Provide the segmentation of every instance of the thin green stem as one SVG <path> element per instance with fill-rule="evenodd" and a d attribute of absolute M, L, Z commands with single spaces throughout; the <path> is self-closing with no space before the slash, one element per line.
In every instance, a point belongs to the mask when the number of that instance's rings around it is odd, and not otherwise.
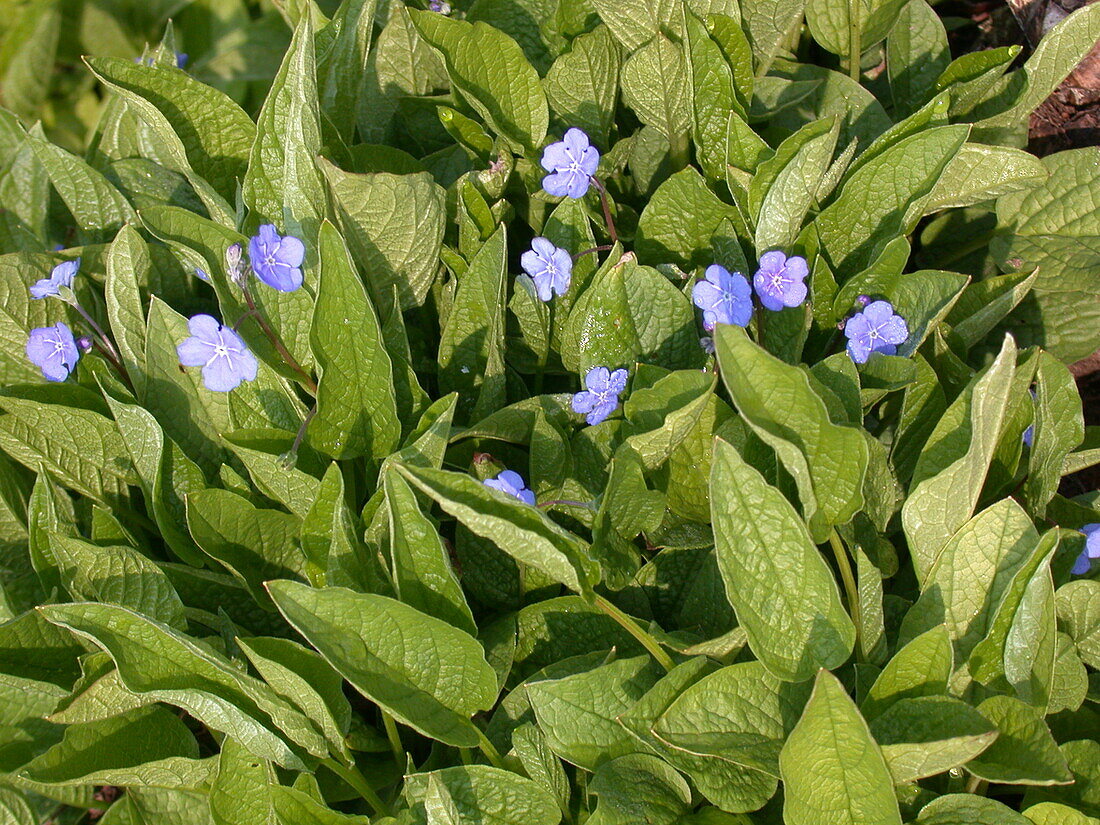
<path fill-rule="evenodd" d="M 637 640 L 662 666 L 666 671 L 670 671 L 675 667 L 671 658 L 654 637 L 640 626 L 635 620 L 602 596 L 596 594 L 595 605 L 613 619 Z"/>
<path fill-rule="evenodd" d="M 859 83 L 861 75 L 861 54 L 862 50 L 861 39 L 861 29 L 860 0 L 849 0 L 848 6 L 849 62 L 849 75 L 853 81 Z"/>
<path fill-rule="evenodd" d="M 406 754 L 394 719 L 386 710 L 380 709 L 384 727 L 392 752 L 399 767 L 404 771 L 406 760 Z"/>
<path fill-rule="evenodd" d="M 972 775 L 969 779 L 965 788 L 965 792 L 969 794 L 984 795 L 985 791 L 989 784 L 978 776 Z"/>
<path fill-rule="evenodd" d="M 359 793 L 364 800 L 374 809 L 375 813 L 384 816 L 388 816 L 392 813 L 389 807 L 372 788 L 366 779 L 356 767 L 343 765 L 332 758 L 326 758 L 322 763 Z"/>
<path fill-rule="evenodd" d="M 829 542 L 833 551 L 846 593 L 851 618 L 855 627 L 857 658 L 860 648 L 860 630 L 861 624 L 859 594 L 854 574 L 849 559 L 848 552 L 836 530 L 832 528 L 829 538 Z"/>
<path fill-rule="evenodd" d="M 475 726 L 478 738 L 478 744 L 480 749 L 494 767 L 500 768 L 504 768 L 503 758 L 497 749 L 481 730 Z"/>

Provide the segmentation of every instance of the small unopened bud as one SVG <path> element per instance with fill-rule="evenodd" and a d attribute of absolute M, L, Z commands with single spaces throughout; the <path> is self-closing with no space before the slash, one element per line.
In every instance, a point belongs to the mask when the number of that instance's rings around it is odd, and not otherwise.
<path fill-rule="evenodd" d="M 236 284 L 243 289 L 245 285 L 247 277 L 247 271 L 242 261 L 243 253 L 242 246 L 238 243 L 233 243 L 226 251 L 225 256 L 227 276 L 231 282 Z"/>
<path fill-rule="evenodd" d="M 862 294 L 857 297 L 857 302 L 860 306 L 865 307 L 871 302 L 871 297 L 865 294 Z"/>
<path fill-rule="evenodd" d="M 81 336 L 75 341 L 80 350 L 85 353 L 89 352 L 92 348 L 93 344 L 92 339 L 88 336 Z"/>
<path fill-rule="evenodd" d="M 837 324 L 837 329 L 841 331 L 845 329 L 846 325 L 847 319 L 841 319 Z"/>
<path fill-rule="evenodd" d="M 708 354 L 715 354 L 715 344 L 713 338 L 709 337 L 701 337 L 699 341 L 701 348 Z"/>

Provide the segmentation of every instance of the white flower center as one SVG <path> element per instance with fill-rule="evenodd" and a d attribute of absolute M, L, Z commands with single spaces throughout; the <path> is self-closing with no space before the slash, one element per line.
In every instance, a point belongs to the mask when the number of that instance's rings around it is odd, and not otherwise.
<path fill-rule="evenodd" d="M 215 357 L 224 357 L 228 358 L 229 351 L 227 347 L 223 344 L 215 344 L 214 349 Z"/>
<path fill-rule="evenodd" d="M 570 163 L 567 168 L 567 171 L 574 174 L 580 174 L 582 171 L 579 162 L 574 159 Z"/>

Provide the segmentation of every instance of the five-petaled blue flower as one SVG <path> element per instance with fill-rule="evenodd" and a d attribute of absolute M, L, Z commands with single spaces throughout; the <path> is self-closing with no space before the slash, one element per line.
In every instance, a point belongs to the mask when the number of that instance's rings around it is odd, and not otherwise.
<path fill-rule="evenodd" d="M 853 361 L 860 364 L 865 363 L 873 352 L 878 352 L 888 355 L 894 355 L 898 345 L 905 342 L 909 334 L 905 320 L 894 312 L 893 306 L 887 300 L 877 300 L 869 304 L 860 312 L 849 318 L 844 327 L 844 333 L 848 339 L 847 350 Z"/>
<path fill-rule="evenodd" d="M 259 233 L 249 240 L 249 254 L 251 266 L 259 279 L 276 290 L 287 292 L 295 291 L 302 285 L 303 279 L 301 267 L 304 260 L 305 248 L 302 241 L 292 236 L 280 236 L 273 224 L 266 224 L 259 227 Z"/>
<path fill-rule="evenodd" d="M 70 328 L 62 321 L 53 326 L 32 329 L 26 345 L 26 353 L 30 361 L 41 369 L 43 376 L 48 380 L 58 382 L 63 381 L 73 372 L 80 357 L 80 350 Z"/>
<path fill-rule="evenodd" d="M 54 267 L 49 277 L 39 280 L 30 287 L 30 294 L 35 299 L 42 299 L 48 296 L 57 296 L 62 287 L 70 288 L 80 267 L 81 259 L 77 258 L 73 260 L 62 262 Z"/>
<path fill-rule="evenodd" d="M 525 272 L 533 279 L 539 299 L 545 302 L 550 301 L 553 294 L 562 295 L 569 289 L 573 263 L 570 254 L 565 250 L 556 246 L 545 237 L 536 237 L 532 242 L 532 248 L 521 255 L 521 265 Z"/>
<path fill-rule="evenodd" d="M 1082 575 L 1089 572 L 1093 560 L 1100 559 L 1100 522 L 1084 525 L 1080 530 L 1086 537 L 1086 543 L 1084 548 L 1071 569 L 1071 573 L 1075 575 Z"/>
<path fill-rule="evenodd" d="M 739 272 L 732 273 L 716 263 L 707 268 L 704 280 L 699 281 L 694 285 L 692 295 L 694 304 L 703 311 L 703 327 L 711 332 L 717 324 L 731 324 L 743 327 L 747 326 L 752 316 L 752 291 L 746 278 Z"/>
<path fill-rule="evenodd" d="M 572 399 L 572 408 L 576 413 L 585 414 L 588 425 L 597 425 L 606 419 L 619 406 L 619 396 L 625 389 L 628 378 L 628 370 L 620 368 L 612 372 L 603 366 L 590 369 L 584 377 L 585 390 L 575 394 Z"/>
<path fill-rule="evenodd" d="M 258 361 L 235 331 L 222 325 L 210 315 L 200 314 L 192 317 L 187 323 L 191 336 L 177 346 L 177 353 L 181 364 L 185 366 L 201 366 L 203 382 L 207 389 L 216 392 L 228 392 L 244 381 L 251 381 L 257 377 Z"/>
<path fill-rule="evenodd" d="M 787 257 L 782 251 L 772 250 L 761 256 L 758 269 L 753 278 L 753 284 L 763 306 L 769 310 L 778 311 L 786 307 L 797 307 L 803 303 L 807 295 L 807 288 L 805 281 L 809 273 L 807 262 L 804 258 L 797 256 Z"/>
<path fill-rule="evenodd" d="M 553 143 L 545 148 L 541 161 L 541 166 L 550 173 L 543 178 L 543 187 L 550 195 L 580 198 L 586 194 L 599 163 L 600 157 L 599 151 L 591 145 L 588 136 L 580 129 L 573 127 L 566 132 L 562 141 Z"/>
<path fill-rule="evenodd" d="M 496 478 L 486 479 L 483 483 L 487 486 L 513 496 L 529 505 L 535 505 L 535 497 L 534 492 L 527 488 L 524 479 L 517 472 L 510 470 L 503 470 Z"/>

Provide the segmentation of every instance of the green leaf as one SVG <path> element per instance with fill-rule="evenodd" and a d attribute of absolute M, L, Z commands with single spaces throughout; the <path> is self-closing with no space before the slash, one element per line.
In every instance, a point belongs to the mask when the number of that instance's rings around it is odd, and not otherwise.
<path fill-rule="evenodd" d="M 477 627 L 436 527 L 422 512 L 415 496 L 408 483 L 392 468 L 383 479 L 389 519 L 390 552 L 392 558 L 395 589 L 400 600 L 472 635 L 476 635 Z"/>
<path fill-rule="evenodd" d="M 268 579 L 305 575 L 305 557 L 297 542 L 301 522 L 298 517 L 279 511 L 254 507 L 249 501 L 229 491 L 211 488 L 194 492 L 187 497 L 187 523 L 192 536 L 207 555 L 218 561 L 248 587 L 254 598 L 262 604 L 266 603 L 264 584 Z"/>
<path fill-rule="evenodd" d="M 684 689 L 697 682 L 715 667 L 704 657 L 694 657 L 679 665 L 666 675 L 627 713 L 619 717 L 619 722 L 637 738 L 671 765 L 689 775 L 702 794 L 713 803 L 731 811 L 748 811 L 758 809 L 774 795 L 778 781 L 773 775 L 724 759 L 698 755 L 670 746 L 657 737 L 651 728 L 656 720 Z"/>
<path fill-rule="evenodd" d="M 9 788 L 0 788 L 0 812 L 11 825 L 38 825 L 38 820 L 35 815 L 22 792 Z"/>
<path fill-rule="evenodd" d="M 397 447 L 401 432 L 394 396 L 391 361 L 385 349 L 378 320 L 338 231 L 327 221 L 322 224 L 319 234 L 321 276 L 310 336 L 320 373 L 317 396 L 317 412 L 308 429 L 309 444 L 336 459 L 352 458 L 364 455 L 379 457 L 387 455 Z"/>
<path fill-rule="evenodd" d="M 127 607 L 146 616 L 178 629 L 185 628 L 184 606 L 165 574 L 151 561 L 133 549 L 123 546 L 99 546 L 57 533 L 50 533 L 50 546 L 59 567 L 67 591 L 77 600 L 90 600 Z"/>
<path fill-rule="evenodd" d="M 326 198 L 323 180 L 314 159 L 322 151 L 314 47 L 314 33 L 310 15 L 303 15 L 296 28 L 289 48 L 257 119 L 257 129 L 241 191 L 244 202 L 250 209 L 252 224 L 272 222 L 283 232 L 298 237 L 306 243 L 307 252 L 326 210 Z"/>
<path fill-rule="evenodd" d="M 983 754 L 966 765 L 966 769 L 972 774 L 988 781 L 1009 784 L 1044 785 L 1064 784 L 1073 781 L 1073 775 L 1040 713 L 1019 700 L 1005 696 L 993 696 L 980 704 L 977 710 L 997 727 L 999 734 L 996 741 Z"/>
<path fill-rule="evenodd" d="M 38 608 L 45 618 L 93 642 L 108 652 L 115 663 L 124 686 L 130 691 L 182 708 L 202 723 L 245 743 L 251 752 L 290 768 L 303 769 L 303 763 L 282 737 L 274 731 L 271 719 L 257 702 L 268 703 L 276 698 L 263 683 L 242 673 L 225 658 L 193 639 L 122 607 L 103 604 L 77 603 Z"/>
<path fill-rule="evenodd" d="M 1022 68 L 1005 79 L 997 88 L 1014 102 L 1009 108 L 979 120 L 975 125 L 974 137 L 978 140 L 989 143 L 1000 143 L 1043 102 L 1092 50 L 1100 36 L 1100 9 L 1085 7 L 1068 16 L 1044 34 L 1035 50 Z M 994 109 L 1002 98 L 1000 94 L 992 93 L 987 98 L 987 108 Z M 982 114 L 988 114 L 984 105 L 977 110 Z"/>
<path fill-rule="evenodd" d="M 922 808 L 915 825 L 1029 825 L 1029 820 L 1002 803 L 988 798 L 971 794 L 958 793 L 945 795 L 933 800 Z"/>
<path fill-rule="evenodd" d="M 332 752 L 341 755 L 346 762 L 350 759 L 345 739 L 352 721 L 351 708 L 342 692 L 343 678 L 317 654 L 291 640 L 265 637 L 239 638 L 235 640 L 257 671 L 276 693 L 299 708 L 325 738 Z"/>
<path fill-rule="evenodd" d="M 651 386 L 634 391 L 624 404 L 624 414 L 632 426 L 633 432 L 625 441 L 640 457 L 647 470 L 655 469 L 666 461 L 697 424 L 711 397 L 716 384 L 716 377 L 699 371 L 680 370 L 668 374 Z"/>
<path fill-rule="evenodd" d="M 708 189 L 703 178 L 694 168 L 688 167 L 667 179 L 652 195 L 639 218 L 636 246 L 639 261 L 653 265 L 672 262 L 686 271 L 712 263 L 710 248 L 726 220 L 740 220 L 736 208 L 724 203 Z"/>
<path fill-rule="evenodd" d="M 750 648 L 772 673 L 783 680 L 798 681 L 809 679 L 817 669 L 838 667 L 852 653 L 856 631 L 841 603 L 837 583 L 791 504 L 728 444 L 720 440 L 716 443 L 711 474 L 712 519 L 719 565 L 728 598 L 748 636 Z"/>
<path fill-rule="evenodd" d="M 1065 631 L 1073 640 L 1081 659 L 1095 669 L 1100 669 L 1100 582 L 1084 579 L 1069 583 L 1059 588 L 1056 594 L 1057 615 L 1059 627 Z"/>
<path fill-rule="evenodd" d="M 1059 803 L 1047 802 L 1028 807 L 1025 811 L 1025 821 L 1034 825 L 1094 825 L 1096 818 L 1087 816 L 1079 811 Z"/>
<path fill-rule="evenodd" d="M 676 19 L 677 7 L 669 0 L 658 0 L 654 2 L 645 2 L 645 0 L 592 0 L 591 4 L 614 36 L 628 52 L 633 52 L 647 43 L 665 27 L 669 27 Z"/>
<path fill-rule="evenodd" d="M 420 35 L 443 56 L 452 84 L 495 132 L 518 150 L 534 153 L 542 143 L 548 127 L 549 113 L 546 97 L 537 74 L 514 39 L 499 30 L 480 22 L 471 24 L 428 12 L 410 9 L 410 15 Z"/>
<path fill-rule="evenodd" d="M 661 671 L 650 656 L 639 656 L 609 662 L 576 674 L 526 682 L 526 692 L 539 726 L 546 736 L 549 747 L 561 758 L 586 770 L 594 770 L 606 761 L 640 750 L 635 742 L 617 722 L 617 717 L 631 708 L 657 680 Z"/>
<path fill-rule="evenodd" d="M 124 224 L 137 222 L 134 210 L 114 185 L 101 173 L 77 157 L 48 141 L 32 129 L 27 139 L 58 193 L 68 208 L 80 230 L 102 238 L 113 237 Z"/>
<path fill-rule="evenodd" d="M 606 145 L 613 120 L 619 81 L 620 54 L 618 48 L 607 26 L 599 26 L 594 30 L 575 39 L 570 51 L 558 57 L 545 76 L 543 84 L 550 106 L 559 121 L 581 128 L 598 145 Z"/>
<path fill-rule="evenodd" d="M 148 282 L 148 275 L 152 264 L 146 244 L 134 228 L 128 225 L 122 228 L 109 249 L 106 262 L 106 275 L 104 290 L 107 312 L 114 340 L 139 398 L 143 398 L 145 385 L 145 308 L 139 285 Z"/>
<path fill-rule="evenodd" d="M 436 275 L 445 226 L 444 192 L 427 173 L 395 175 L 384 172 L 360 175 L 342 171 L 323 159 L 320 164 L 335 202 L 338 221 L 359 270 L 365 273 L 368 290 L 375 305 L 383 315 L 389 311 L 393 302 L 393 287 L 397 288 L 402 310 L 423 304 Z"/>
<path fill-rule="evenodd" d="M 369 819 L 365 816 L 345 814 L 335 811 L 306 793 L 280 785 L 270 785 L 267 790 L 270 795 L 274 811 L 281 825 L 368 825 Z M 384 824 L 384 819 L 375 821 Z"/>
<path fill-rule="evenodd" d="M 442 333 L 439 348 L 439 390 L 444 393 L 455 391 L 460 392 L 459 407 L 466 414 L 475 413 L 475 419 L 499 408 L 504 400 L 504 365 L 503 360 L 504 338 L 505 282 L 507 243 L 506 229 L 502 224 L 481 247 L 460 279 L 457 293 Z"/>
<path fill-rule="evenodd" d="M 431 796 L 432 783 L 451 800 L 456 823 L 476 822 L 482 825 L 556 825 L 561 819 L 561 813 L 549 794 L 533 781 L 506 770 L 485 765 L 469 765 L 452 767 L 427 773 L 416 773 L 406 776 L 405 795 L 412 804 L 424 801 Z M 444 823 L 448 820 L 432 818 L 432 822 Z"/>
<path fill-rule="evenodd" d="M 1047 180 L 1048 173 L 1041 160 L 1023 150 L 966 143 L 947 165 L 924 206 L 925 213 L 953 207 L 964 207 L 982 203 L 1015 192 L 1027 192 Z"/>
<path fill-rule="evenodd" d="M 862 166 L 845 182 L 839 195 L 814 221 L 826 255 L 840 282 L 871 264 L 889 241 L 911 231 L 926 210 L 925 206 L 941 175 L 966 140 L 968 129 L 965 125 L 932 127 L 906 138 Z"/>
<path fill-rule="evenodd" d="M 1000 605 L 1013 579 L 1039 546 L 1039 536 L 1026 513 L 1011 499 L 1002 499 L 975 516 L 959 529 L 945 545 L 924 580 L 922 593 L 903 622 L 901 637 L 906 640 L 929 627 L 944 622 L 953 645 L 957 665 L 968 660 L 975 648 L 989 633 Z"/>
<path fill-rule="evenodd" d="M 200 752 L 193 736 L 181 719 L 166 708 L 151 704 L 108 719 L 67 727 L 63 740 L 31 761 L 19 771 L 19 776 L 33 782 L 45 784 L 114 784 L 156 785 L 158 766 L 170 775 L 174 767 L 183 768 L 186 761 L 196 759 Z"/>
<path fill-rule="evenodd" d="M 993 456 L 1004 418 L 1016 359 L 1016 347 L 1011 337 L 1007 336 L 994 363 L 967 388 L 943 415 L 922 451 L 914 473 L 910 494 L 902 509 L 902 521 L 919 581 L 926 581 L 940 551 L 951 537 L 970 517 L 976 505 Z"/>
<path fill-rule="evenodd" d="M 656 757 L 646 754 L 630 754 L 613 760 L 602 765 L 592 779 L 588 789 L 599 798 L 596 810 L 588 821 L 594 825 L 625 825 L 642 821 L 655 825 L 672 825 L 680 822 L 689 809 L 691 801 L 691 791 L 686 781 L 673 769 Z"/>
<path fill-rule="evenodd" d="M 1098 202 L 1095 192 L 1100 175 L 1097 168 L 1100 146 L 1055 153 L 1042 161 L 1050 176 L 1044 183 L 1028 191 L 1003 196 L 997 201 L 998 235 L 991 241 L 990 251 L 1004 271 L 1026 271 L 1039 268 L 1030 299 L 1011 316 L 1008 323 L 1022 346 L 1037 344 L 1067 363 L 1085 357 L 1100 346 L 1100 333 L 1096 333 L 1100 290 L 1092 276 L 1100 260 L 1100 222 L 1095 218 Z"/>
<path fill-rule="evenodd" d="M 232 739 L 225 739 L 222 744 L 218 760 L 218 773 L 211 785 L 209 793 L 210 812 L 215 825 L 272 825 L 271 795 L 268 788 L 277 781 L 274 769 L 268 761 L 257 759 L 239 743 Z"/>
<path fill-rule="evenodd" d="M 513 731 L 511 736 L 512 748 L 518 757 L 527 775 L 544 789 L 553 795 L 560 809 L 564 812 L 568 811 L 571 791 L 570 783 L 561 762 L 549 748 L 545 736 L 535 724 L 525 723 Z"/>
<path fill-rule="evenodd" d="M 121 436 L 113 421 L 91 410 L 46 403 L 28 398 L 0 396 L 0 408 L 5 414 L 0 417 L 0 447 L 11 457 L 33 470 L 42 466 L 63 485 L 107 506 L 121 501 L 125 497 L 127 485 L 137 481 Z"/>
<path fill-rule="evenodd" d="M 310 642 L 333 667 L 359 691 L 403 723 L 430 737 L 457 747 L 476 747 L 479 737 L 469 717 L 492 706 L 497 694 L 497 680 L 476 640 L 460 630 L 382 595 L 356 593 L 342 588 L 312 588 L 290 581 L 268 582 L 268 590 L 284 617 Z"/>
<path fill-rule="evenodd" d="M 839 122 L 835 119 L 814 122 L 795 133 L 778 147 L 774 156 L 759 166 L 749 186 L 749 209 L 756 219 L 755 246 L 757 250 L 788 248 L 795 240 L 810 209 L 818 201 L 817 192 L 831 161 L 839 132 Z"/>
<path fill-rule="evenodd" d="M 902 115 L 913 113 L 929 100 L 936 89 L 937 80 L 947 67 L 951 58 L 946 30 L 939 17 L 925 0 L 910 0 L 902 9 L 887 38 L 886 51 L 887 70 L 895 111 Z"/>
<path fill-rule="evenodd" d="M 901 819 L 891 777 L 886 762 L 867 725 L 835 676 L 823 670 L 818 673 L 812 694 L 798 723 L 792 731 L 779 757 L 780 770 L 784 785 L 783 818 L 787 825 L 859 825 L 868 822 L 900 825 Z"/>
<path fill-rule="evenodd" d="M 868 447 L 863 437 L 856 428 L 836 425 L 830 421 L 825 403 L 814 391 L 807 375 L 800 368 L 785 364 L 752 342 L 741 328 L 722 324 L 717 330 L 715 338 L 722 377 L 738 410 L 757 436 L 774 449 L 783 464 L 796 481 L 805 517 L 815 541 L 824 541 L 831 526 L 846 523 L 863 505 L 862 485 L 868 459 Z"/>
<path fill-rule="evenodd" d="M 688 299 L 662 275 L 652 268 L 638 265 L 630 252 L 620 258 L 612 254 L 593 278 L 591 285 L 579 297 L 571 312 L 562 337 L 562 359 L 567 368 L 582 375 L 595 366 L 628 367 L 639 361 L 672 369 L 700 366 L 704 354 L 700 350 L 693 309 Z"/>
<path fill-rule="evenodd" d="M 301 545 L 307 560 L 306 570 L 311 583 L 336 585 L 371 591 L 389 592 L 390 586 L 384 583 L 380 564 L 369 557 L 363 546 L 360 522 L 349 510 L 346 500 L 344 480 L 339 465 L 333 462 L 325 473 L 310 511 L 303 517 L 301 528 Z"/>
<path fill-rule="evenodd" d="M 1020 670 L 1017 660 L 1027 659 L 1013 648 L 1020 632 L 1027 632 L 1034 648 L 1038 646 L 1032 638 L 1042 620 L 1029 614 L 1031 605 L 1028 596 L 1041 578 L 1049 575 L 1049 563 L 1057 549 L 1059 540 L 1058 529 L 1053 529 L 1043 535 L 1029 554 L 1015 571 L 989 623 L 989 634 L 973 648 L 969 660 L 969 669 L 974 678 L 987 685 L 999 675 L 1012 675 Z"/>
<path fill-rule="evenodd" d="M 357 110 L 363 75 L 366 70 L 373 31 L 376 3 L 369 0 L 343 0 L 333 17 L 327 29 L 335 30 L 328 48 L 318 59 L 317 73 L 320 90 L 320 109 L 328 121 L 335 126 L 344 142 L 350 145 L 356 126 Z"/>
<path fill-rule="evenodd" d="M 978 712 L 965 703 L 947 696 L 928 696 L 920 698 L 898 700 L 870 724 L 871 732 L 881 748 L 894 781 L 898 785 L 946 772 L 975 758 L 991 745 L 998 735 L 996 728 Z"/>
<path fill-rule="evenodd" d="M 977 344 L 1027 296 L 1039 274 L 1038 269 L 1028 272 L 1014 273 L 982 279 L 968 285 L 950 312 L 948 319 L 952 326 L 950 339 L 960 341 L 959 349 L 965 351 Z"/>
<path fill-rule="evenodd" d="M 229 96 L 175 68 L 137 65 L 125 58 L 98 57 L 87 59 L 88 65 L 96 75 L 116 88 L 144 98 L 160 111 L 182 143 L 191 166 L 229 202 L 234 200 L 237 182 L 244 177 L 256 129 L 251 119 Z"/>
<path fill-rule="evenodd" d="M 624 102 L 632 109 L 642 123 L 653 127 L 671 141 L 679 140 L 690 128 L 689 93 L 687 72 L 683 50 L 662 34 L 658 34 L 654 39 L 631 54 L 622 65 L 621 83 Z"/>
<path fill-rule="evenodd" d="M 945 626 L 941 624 L 921 634 L 907 643 L 891 658 L 870 688 L 860 707 L 862 715 L 873 724 L 874 720 L 899 701 L 946 694 L 953 669 L 953 650 L 950 637 Z"/>
<path fill-rule="evenodd" d="M 489 488 L 467 474 L 402 465 L 397 468 L 413 485 L 436 501 L 444 511 L 456 518 L 470 531 L 491 541 L 518 561 L 538 569 L 552 580 L 562 583 L 574 591 L 587 594 L 598 580 L 598 567 L 589 555 L 587 545 L 577 537 L 557 525 L 538 509 L 502 492 Z"/>
<path fill-rule="evenodd" d="M 223 440 L 245 467 L 253 484 L 265 495 L 280 503 L 295 515 L 304 518 L 311 508 L 317 496 L 320 484 L 317 478 L 297 466 L 287 468 L 281 458 L 292 447 L 294 435 L 284 430 L 272 429 L 238 430 L 223 436 Z M 304 457 L 299 456 L 299 464 L 306 464 Z"/>
<path fill-rule="evenodd" d="M 15 19 L 7 19 L 0 55 L 0 94 L 7 108 L 31 121 L 39 115 L 39 108 L 49 93 L 52 72 L 57 55 L 58 42 L 63 16 L 60 2 L 49 1 L 10 9 Z"/>
<path fill-rule="evenodd" d="M 763 77 L 802 16 L 806 8 L 806 0 L 741 0 L 741 16 L 746 34 L 752 46 L 752 51 L 756 66 L 756 77 Z"/>

